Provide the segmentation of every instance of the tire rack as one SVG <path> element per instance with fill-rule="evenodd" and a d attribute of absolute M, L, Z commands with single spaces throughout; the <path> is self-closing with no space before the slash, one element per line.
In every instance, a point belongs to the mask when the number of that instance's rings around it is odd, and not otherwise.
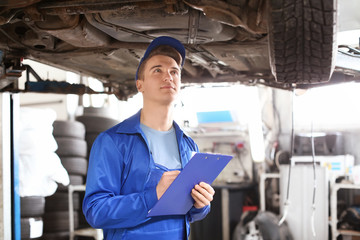
<path fill-rule="evenodd" d="M 84 186 L 86 185 L 69 185 L 68 189 L 69 203 L 69 222 L 70 240 L 74 240 L 75 235 L 76 236 L 83 236 L 92 237 L 96 240 L 102 240 L 103 238 L 103 233 L 101 229 L 87 228 L 75 229 L 74 226 L 74 214 L 73 197 L 73 193 L 78 191 L 80 192 L 84 192 L 86 187 Z"/>
<path fill-rule="evenodd" d="M 69 175 L 70 181 L 70 185 L 83 185 L 87 170 L 87 144 L 85 140 L 85 127 L 81 122 L 73 121 L 55 121 L 53 126 L 54 128 L 53 134 L 58 144 L 58 149 L 56 152 L 60 158 L 63 165 Z M 75 228 L 85 227 L 80 224 L 80 217 L 82 217 L 81 202 L 81 198 L 80 193 L 77 193 L 76 205 L 72 195 L 72 202 L 69 204 L 68 190 L 69 186 L 60 185 L 54 195 L 47 197 L 45 201 L 44 228 L 44 232 L 43 239 L 60 240 L 65 239 L 69 239 L 70 232 L 69 229 L 69 205 L 72 205 L 73 211 L 76 207 L 76 214 L 74 211 L 72 216 L 74 229 Z"/>
<path fill-rule="evenodd" d="M 108 117 L 108 109 L 104 108 L 99 108 L 89 107 L 84 109 L 84 114 L 76 117 L 75 120 L 81 123 L 85 126 L 85 139 L 87 143 L 88 154 L 87 159 L 89 161 L 89 156 L 92 145 L 98 135 L 102 132 L 112 127 L 118 123 L 118 121 L 112 118 Z M 96 240 L 103 240 L 103 233 L 101 229 L 88 228 L 74 229 L 74 219 L 73 212 L 74 214 L 73 206 L 70 206 L 73 202 L 73 196 L 75 192 L 84 192 L 87 185 L 83 184 L 84 185 L 70 185 L 68 189 L 69 193 L 69 221 L 70 236 L 70 240 L 74 240 L 75 236 L 81 236 L 92 237 Z"/>

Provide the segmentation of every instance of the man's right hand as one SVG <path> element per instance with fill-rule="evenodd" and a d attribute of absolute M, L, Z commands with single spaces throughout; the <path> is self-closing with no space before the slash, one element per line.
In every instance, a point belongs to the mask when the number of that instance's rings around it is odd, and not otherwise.
<path fill-rule="evenodd" d="M 177 170 L 174 171 L 170 171 L 164 172 L 157 186 L 156 187 L 157 198 L 160 199 L 161 197 L 167 189 L 179 174 L 181 172 Z"/>

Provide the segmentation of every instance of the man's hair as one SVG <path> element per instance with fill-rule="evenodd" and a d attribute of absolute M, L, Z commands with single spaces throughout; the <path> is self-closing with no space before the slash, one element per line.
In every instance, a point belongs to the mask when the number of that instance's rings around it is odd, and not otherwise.
<path fill-rule="evenodd" d="M 149 55 L 141 64 L 139 67 L 138 74 L 138 78 L 142 80 L 144 80 L 144 69 L 147 62 L 150 58 L 156 55 L 161 55 L 170 57 L 174 59 L 181 69 L 182 58 L 180 54 L 177 50 L 170 46 L 166 45 L 162 45 L 157 47 L 149 54 Z"/>

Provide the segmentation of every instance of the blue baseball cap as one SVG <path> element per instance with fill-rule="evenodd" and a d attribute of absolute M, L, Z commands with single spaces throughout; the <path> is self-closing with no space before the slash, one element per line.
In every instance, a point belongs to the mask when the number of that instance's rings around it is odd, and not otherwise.
<path fill-rule="evenodd" d="M 181 67 L 183 67 L 185 60 L 185 49 L 182 43 L 176 39 L 171 37 L 165 36 L 162 36 L 155 38 L 149 45 L 145 52 L 144 56 L 141 59 L 136 72 L 135 79 L 136 81 L 138 78 L 138 72 L 140 67 L 143 62 L 144 61 L 148 58 L 150 53 L 156 48 L 163 45 L 167 45 L 173 48 L 179 52 L 182 58 Z"/>

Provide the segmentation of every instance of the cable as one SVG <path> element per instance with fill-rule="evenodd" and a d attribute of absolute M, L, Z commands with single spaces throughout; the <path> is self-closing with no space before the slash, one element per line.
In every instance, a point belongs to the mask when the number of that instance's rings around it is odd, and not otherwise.
<path fill-rule="evenodd" d="M 339 45 L 338 48 L 338 52 L 348 55 L 352 57 L 355 57 L 360 58 L 360 50 L 346 45 Z M 342 48 L 347 48 L 348 50 L 347 52 L 340 49 Z"/>
<path fill-rule="evenodd" d="M 289 197 L 290 187 L 291 173 L 292 163 L 292 159 L 294 148 L 294 102 L 295 94 L 295 90 L 293 87 L 292 92 L 292 123 L 291 140 L 291 144 L 290 159 L 288 177 L 288 181 L 287 190 L 286 199 L 284 203 L 284 213 L 278 224 L 280 226 L 286 219 L 288 213 L 288 209 L 290 204 Z"/>
<path fill-rule="evenodd" d="M 313 236 L 316 237 L 315 226 L 315 212 L 316 208 L 315 203 L 316 190 L 317 186 L 316 169 L 315 154 L 314 136 L 313 127 L 313 113 L 310 115 L 312 116 L 311 123 L 311 142 L 312 152 L 313 170 L 314 182 L 313 189 L 312 208 L 311 223 Z"/>

